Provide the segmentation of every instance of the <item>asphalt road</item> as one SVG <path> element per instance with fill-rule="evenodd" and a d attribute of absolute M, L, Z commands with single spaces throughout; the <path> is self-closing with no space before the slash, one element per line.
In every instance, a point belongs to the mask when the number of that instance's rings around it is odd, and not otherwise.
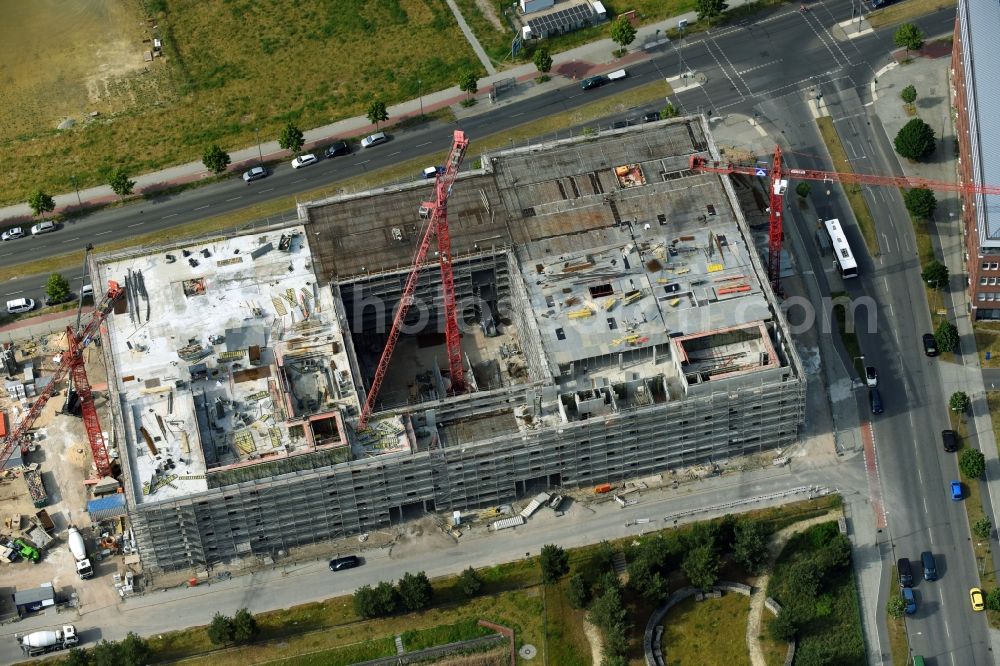
<path fill-rule="evenodd" d="M 862 277 L 844 285 L 851 297 L 870 296 L 876 303 L 877 330 L 858 334 L 867 363 L 879 367 L 886 412 L 873 419 L 890 528 L 886 544 L 886 571 L 896 555 L 917 558 L 922 549 L 934 550 L 942 577 L 937 583 L 920 583 L 916 589 L 921 610 L 909 620 L 914 651 L 937 658 L 937 664 L 992 664 L 985 618 L 970 611 L 967 592 L 976 574 L 963 510 L 947 497 L 947 482 L 957 477 L 953 455 L 943 453 L 936 433 L 948 425 L 937 360 L 923 357 L 919 335 L 931 329 L 914 255 L 912 231 L 898 195 L 877 194 L 869 199 L 881 233 L 900 242 L 875 261 L 860 255 Z M 803 103 L 817 85 L 855 144 L 865 148 L 855 167 L 876 173 L 895 173 L 898 168 L 877 121 L 864 106 L 868 83 L 891 49 L 891 30 L 848 42 L 836 42 L 826 28 L 851 16 L 849 2 L 836 6 L 816 3 L 808 14 L 786 9 L 689 39 L 678 50 L 670 46 L 649 62 L 630 67 L 629 80 L 583 94 L 576 86 L 526 99 L 494 112 L 463 121 L 462 127 L 473 137 L 505 129 L 666 75 L 691 68 L 708 76 L 705 86 L 677 95 L 677 100 L 688 112 L 759 114 L 766 128 L 778 127 L 792 165 L 822 164 L 823 147 Z M 82 247 L 88 240 L 112 239 L 135 232 L 135 228 L 158 229 L 238 208 L 265 198 L 294 193 L 446 146 L 451 127 L 440 122 L 402 132 L 387 144 L 362 155 L 338 158 L 295 172 L 283 164 L 271 177 L 248 186 L 235 180 L 128 208 L 95 213 L 46 238 L 15 241 L 0 254 L 0 265 L 15 263 L 23 253 L 13 243 L 35 243 L 31 256 L 46 256 Z M 811 221 L 796 219 L 809 255 L 798 259 L 810 265 L 822 289 L 829 290 L 825 273 L 830 260 L 819 255 L 809 236 Z M 943 10 L 915 22 L 929 35 L 951 32 L 955 12 Z M 847 205 L 836 189 L 831 201 L 819 205 L 820 216 L 844 217 Z M 29 279 L 8 284 L 7 289 L 36 290 Z M 896 594 L 894 583 L 885 582 L 883 594 Z M 867 410 L 866 395 L 858 391 L 859 408 Z M 857 233 L 850 238 L 854 248 L 864 247 Z M 465 558 L 452 562 L 454 571 L 467 565 Z"/>

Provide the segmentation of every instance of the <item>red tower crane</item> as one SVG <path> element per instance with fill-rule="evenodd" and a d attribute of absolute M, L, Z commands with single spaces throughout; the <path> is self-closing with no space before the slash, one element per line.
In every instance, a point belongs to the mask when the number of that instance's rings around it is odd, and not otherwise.
<path fill-rule="evenodd" d="M 430 246 L 431 237 L 436 234 L 445 314 L 445 334 L 452 392 L 458 393 L 463 391 L 465 387 L 455 296 L 454 280 L 451 259 L 451 244 L 447 216 L 447 205 L 450 194 L 469 143 L 463 131 L 455 130 L 452 145 L 443 173 L 437 175 L 435 181 L 435 201 L 423 203 L 420 210 L 421 217 L 428 218 L 428 223 L 421 242 L 417 249 L 393 323 L 357 426 L 358 430 L 365 430 L 387 370 L 405 318 L 412 304 L 420 271 Z"/>
<path fill-rule="evenodd" d="M 780 277 L 780 257 L 783 229 L 783 199 L 790 179 L 835 182 L 843 184 L 881 185 L 978 194 L 1000 194 L 1000 186 L 938 181 L 915 177 L 878 175 L 858 173 L 849 173 L 808 169 L 786 168 L 780 147 L 776 146 L 771 167 L 756 165 L 744 165 L 714 161 L 699 155 L 692 155 L 690 159 L 691 170 L 731 175 L 736 174 L 770 178 L 769 248 L 768 257 L 768 278 L 777 293 Z"/>
<path fill-rule="evenodd" d="M 82 330 L 76 331 L 68 325 L 66 332 L 68 349 L 61 356 L 60 363 L 54 375 L 13 431 L 3 439 L 0 449 L 0 467 L 8 460 L 15 446 L 19 446 L 26 452 L 30 441 L 27 434 L 44 407 L 55 392 L 57 386 L 67 375 L 71 376 L 75 390 L 80 401 L 82 415 L 98 475 L 102 477 L 111 475 L 111 467 L 92 395 L 92 390 L 86 374 L 82 352 L 99 331 L 101 325 L 124 291 L 117 282 L 110 281 L 107 292 Z"/>

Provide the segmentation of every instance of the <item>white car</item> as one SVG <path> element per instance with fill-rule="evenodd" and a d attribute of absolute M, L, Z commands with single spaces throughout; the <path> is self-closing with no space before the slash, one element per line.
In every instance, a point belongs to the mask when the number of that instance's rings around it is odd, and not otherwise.
<path fill-rule="evenodd" d="M 252 181 L 266 177 L 268 174 L 267 170 L 261 166 L 256 166 L 243 173 L 242 177 L 244 181 L 248 183 Z"/>
<path fill-rule="evenodd" d="M 23 228 L 19 227 L 13 227 L 3 232 L 0 236 L 3 241 L 7 241 L 16 239 L 24 237 L 25 235 Z"/>
<path fill-rule="evenodd" d="M 39 223 L 31 227 L 31 235 L 38 235 L 56 231 L 57 227 L 54 222 L 46 220 Z"/>
<path fill-rule="evenodd" d="M 316 156 L 313 154 L 304 154 L 293 159 L 291 163 L 292 167 L 296 169 L 312 164 L 316 163 L 318 161 Z"/>
<path fill-rule="evenodd" d="M 388 140 L 388 136 L 383 132 L 378 132 L 365 137 L 361 141 L 362 148 L 367 148 L 384 143 Z"/>

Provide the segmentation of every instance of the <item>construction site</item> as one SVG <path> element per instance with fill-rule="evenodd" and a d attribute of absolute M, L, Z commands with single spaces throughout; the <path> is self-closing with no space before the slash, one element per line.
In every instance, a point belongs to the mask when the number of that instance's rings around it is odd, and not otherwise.
<path fill-rule="evenodd" d="M 740 204 L 755 200 L 747 184 L 690 168 L 695 159 L 720 160 L 703 118 L 689 117 L 478 156 L 474 169 L 460 170 L 470 142 L 460 130 L 438 178 L 300 204 L 297 224 L 224 237 L 179 240 L 168 245 L 88 256 L 88 271 L 95 285 L 107 285 L 86 325 L 67 330 L 52 373 L 36 383 L 8 383 L 13 434 L 3 440 L 12 464 L 32 487 L 29 445 L 50 413 L 41 409 L 65 376 L 74 383 L 66 402 L 79 400 L 92 456 L 87 469 L 79 431 L 73 438 L 92 493 L 77 492 L 93 522 L 128 520 L 68 540 L 81 579 L 94 574 L 87 554 L 120 552 L 131 558 L 129 571 L 159 573 L 268 563 L 306 546 L 388 528 L 430 514 L 449 514 L 555 494 L 603 492 L 631 481 L 787 447 L 797 439 L 805 404 L 805 376 Z M 83 363 L 108 376 L 93 392 Z M 131 577 L 115 587 L 131 589 Z"/>

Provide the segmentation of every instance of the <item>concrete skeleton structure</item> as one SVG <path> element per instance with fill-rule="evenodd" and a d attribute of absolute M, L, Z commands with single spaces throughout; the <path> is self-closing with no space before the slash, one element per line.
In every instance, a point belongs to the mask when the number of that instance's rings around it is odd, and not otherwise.
<path fill-rule="evenodd" d="M 430 256 L 368 430 L 354 430 L 424 223 L 417 211 L 432 191 L 427 181 L 300 204 L 298 226 L 95 257 L 91 273 L 127 284 L 128 294 L 104 332 L 113 417 L 112 446 L 121 461 L 130 515 L 145 568 L 154 572 L 279 556 L 293 547 L 381 528 L 424 514 L 492 505 L 551 488 L 576 488 L 616 482 L 792 444 L 803 417 L 806 380 L 729 180 L 687 169 L 692 152 L 719 159 L 703 118 L 685 118 L 481 156 L 482 169 L 460 175 L 448 206 L 468 393 L 450 396 L 436 258 Z"/>

